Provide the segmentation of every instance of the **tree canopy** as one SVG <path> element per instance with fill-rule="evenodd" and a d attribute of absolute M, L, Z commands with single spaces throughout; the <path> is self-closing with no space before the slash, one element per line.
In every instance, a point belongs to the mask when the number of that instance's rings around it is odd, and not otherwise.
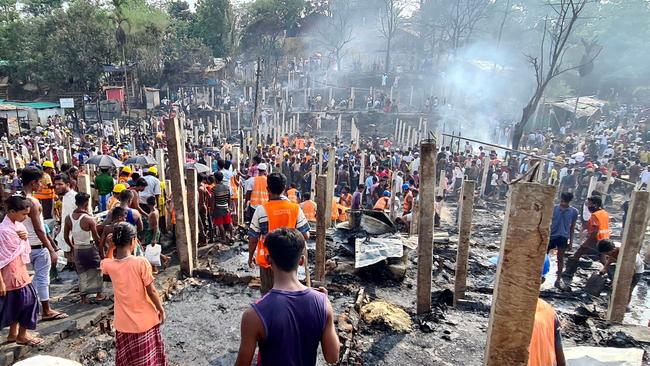
<path fill-rule="evenodd" d="M 363 53 L 379 55 L 373 58 L 383 63 L 385 73 L 404 63 L 404 52 L 419 68 L 430 67 L 432 71 L 457 58 L 461 60 L 468 55 L 507 66 L 525 63 L 525 56 L 538 53 L 546 19 L 551 15 L 547 1 L 531 0 L 429 0 L 406 13 L 406 0 L 360 0 L 353 2 L 325 2 L 317 0 L 255 0 L 242 4 L 224 0 L 198 0 L 194 8 L 185 0 L 171 0 L 162 8 L 144 0 L 113 0 L 106 2 L 95 0 L 24 0 L 17 6 L 16 0 L 0 0 L 0 76 L 9 76 L 11 85 L 40 90 L 95 91 L 103 84 L 102 64 L 121 65 L 125 62 L 136 67 L 139 80 L 147 86 L 181 82 L 183 72 L 189 68 L 206 67 L 217 57 L 228 57 L 246 62 L 261 56 L 266 59 L 265 66 L 277 68 L 282 58 L 305 57 L 316 52 L 334 56 L 339 72 L 344 72 Z M 568 40 L 564 62 L 576 64 L 583 55 L 582 42 L 597 42 L 604 50 L 595 62 L 593 72 L 581 79 L 575 70 L 566 73 L 550 84 L 547 93 L 553 96 L 578 92 L 578 82 L 583 93 L 594 93 L 622 86 L 633 88 L 646 86 L 650 73 L 645 64 L 650 52 L 646 44 L 650 36 L 650 2 L 646 0 L 610 0 L 591 3 L 578 22 L 574 36 Z M 286 42 L 292 37 L 300 37 L 297 41 Z"/>

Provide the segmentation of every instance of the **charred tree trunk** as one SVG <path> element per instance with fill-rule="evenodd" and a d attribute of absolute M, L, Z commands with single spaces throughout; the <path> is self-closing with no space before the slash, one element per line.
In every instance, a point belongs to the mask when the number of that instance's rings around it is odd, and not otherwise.
<path fill-rule="evenodd" d="M 340 51 L 338 48 L 336 51 L 336 55 L 337 71 L 341 72 L 341 60 Z"/>
<path fill-rule="evenodd" d="M 388 37 L 387 40 L 387 45 L 385 63 L 385 73 L 388 74 L 389 74 L 390 70 L 390 57 L 391 41 L 391 37 Z"/>
<path fill-rule="evenodd" d="M 522 116 L 519 122 L 515 124 L 513 129 L 512 142 L 512 148 L 518 151 L 520 142 L 524 132 L 525 127 L 534 113 L 537 107 L 545 89 L 545 84 L 544 88 L 538 89 L 527 105 L 523 108 L 522 112 Z"/>

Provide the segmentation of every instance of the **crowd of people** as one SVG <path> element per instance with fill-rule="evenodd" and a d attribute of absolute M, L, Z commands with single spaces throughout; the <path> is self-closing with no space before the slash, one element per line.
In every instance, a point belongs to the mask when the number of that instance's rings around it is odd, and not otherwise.
<path fill-rule="evenodd" d="M 49 288 L 64 267 L 77 271 L 80 301 L 85 304 L 109 301 L 104 289 L 103 275 L 110 275 L 114 292 L 118 364 L 131 364 L 131 359 L 152 358 L 164 365 L 165 355 L 159 326 L 166 316 L 153 284 L 154 274 L 171 260 L 160 252 L 163 234 L 173 243 L 175 218 L 171 193 L 164 180 L 159 179 L 158 164 L 99 166 L 92 172 L 84 162 L 96 155 L 109 155 L 123 162 L 135 155 L 154 156 L 154 148 L 164 148 L 164 125 L 156 119 L 122 143 L 118 132 L 103 128 L 101 138 L 73 133 L 77 127 L 58 117 L 34 136 L 15 139 L 4 161 L 2 184 L 4 221 L 0 225 L 0 235 L 7 244 L 0 247 L 0 295 L 4 293 L 1 326 L 10 326 L 10 341 L 37 346 L 42 340 L 26 332 L 36 328 L 40 303 L 40 322 L 67 318 L 49 304 Z M 194 142 L 190 135 L 185 142 L 186 163 L 206 165 L 196 180 L 200 246 L 214 241 L 232 245 L 241 231 L 248 240 L 248 265 L 260 268 L 261 292 L 268 295 L 244 315 L 239 363 L 250 363 L 255 344 L 259 342 L 262 358 L 278 358 L 273 336 L 284 330 L 258 327 L 281 314 L 287 302 L 299 304 L 292 316 L 307 323 L 319 321 L 299 335 L 316 341 L 300 357 L 311 360 L 313 348 L 322 340 L 327 360 L 333 360 L 337 346 L 331 338 L 331 306 L 321 292 L 308 290 L 297 281 L 296 270 L 304 262 L 305 243 L 316 220 L 315 177 L 326 172 L 334 176 L 331 219 L 334 223 L 348 220 L 351 211 L 365 209 L 383 211 L 408 233 L 419 196 L 421 158 L 419 148 L 395 146 L 390 138 L 364 138 L 349 144 L 337 141 L 322 144 L 309 130 L 252 146 L 245 140 L 240 161 L 233 161 L 233 141 L 220 135 Z M 558 269 L 556 286 L 565 289 L 577 267 L 578 259 L 591 251 L 602 254 L 603 274 L 607 273 L 619 253 L 611 241 L 608 208 L 616 194 L 624 198 L 624 216 L 632 187 L 646 188 L 650 181 L 650 148 L 644 110 L 630 106 L 611 110 L 585 132 L 569 125 L 558 132 L 536 130 L 525 137 L 521 151 L 511 151 L 456 138 L 437 141 L 441 145 L 436 157 L 435 225 L 440 226 L 444 202 L 456 199 L 464 179 L 477 181 L 477 193 L 488 201 L 505 199 L 511 181 L 529 172 L 539 161 L 540 179 L 558 187 L 558 204 L 554 210 L 549 250 L 557 250 Z M 574 232 L 584 230 L 587 238 L 569 259 L 564 257 L 573 247 Z M 183 105 L 170 105 L 169 115 L 185 116 Z M 79 185 L 81 180 L 92 180 L 91 190 Z M 35 276 L 28 276 L 26 264 L 30 264 Z M 639 259 L 637 274 L 643 269 L 643 260 Z"/>

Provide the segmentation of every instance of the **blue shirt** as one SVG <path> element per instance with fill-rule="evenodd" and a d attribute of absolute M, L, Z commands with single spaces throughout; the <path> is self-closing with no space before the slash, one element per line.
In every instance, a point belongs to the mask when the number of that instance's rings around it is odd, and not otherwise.
<path fill-rule="evenodd" d="M 373 176 L 371 175 L 367 177 L 365 182 L 366 188 L 365 192 L 367 193 L 365 194 L 370 194 L 371 192 L 371 188 L 374 183 L 373 182 Z"/>
<path fill-rule="evenodd" d="M 578 219 L 579 214 L 577 209 L 573 207 L 570 207 L 566 209 L 562 209 L 559 205 L 555 205 L 553 212 L 550 236 L 551 239 L 559 237 L 570 238 L 571 231 L 571 227 L 572 223 Z"/>

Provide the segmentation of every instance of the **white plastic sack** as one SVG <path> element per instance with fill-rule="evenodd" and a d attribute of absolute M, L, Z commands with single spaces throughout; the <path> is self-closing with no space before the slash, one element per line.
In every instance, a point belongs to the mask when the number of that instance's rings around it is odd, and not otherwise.
<path fill-rule="evenodd" d="M 15 366 L 69 366 L 83 366 L 79 363 L 71 360 L 50 356 L 44 355 L 39 355 L 21 361 L 16 363 Z"/>
<path fill-rule="evenodd" d="M 147 245 L 145 251 L 145 258 L 154 266 L 161 266 L 161 247 L 158 243 L 154 245 Z"/>
<path fill-rule="evenodd" d="M 60 249 L 56 252 L 57 256 L 57 261 L 56 265 L 57 271 L 62 271 L 63 269 L 67 264 L 68 263 L 63 250 Z"/>

